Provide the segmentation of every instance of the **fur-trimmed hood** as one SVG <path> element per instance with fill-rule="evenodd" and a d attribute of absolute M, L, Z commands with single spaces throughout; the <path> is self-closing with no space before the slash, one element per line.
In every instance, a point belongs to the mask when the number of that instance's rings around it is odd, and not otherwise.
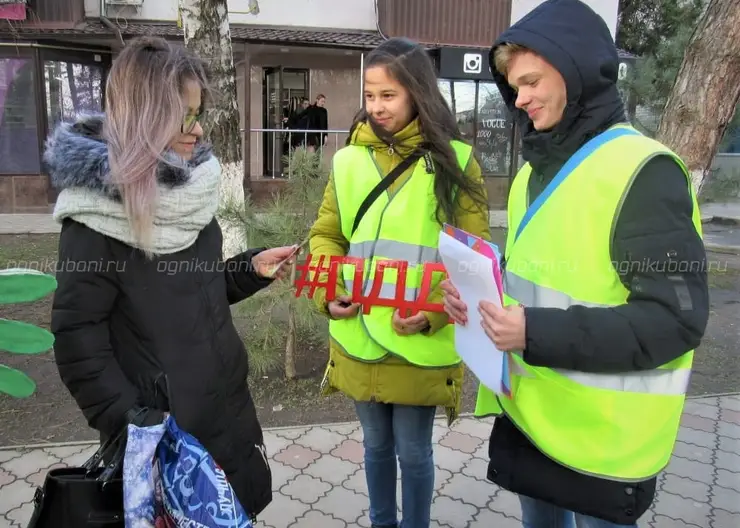
<path fill-rule="evenodd" d="M 69 188 L 84 188 L 99 192 L 109 198 L 120 201 L 120 193 L 110 182 L 110 173 L 107 145 L 102 137 L 102 130 L 105 118 L 105 114 L 86 114 L 71 122 L 63 122 L 57 125 L 47 140 L 43 160 L 50 177 L 50 184 L 59 191 Z M 192 159 L 187 162 L 172 152 L 166 152 L 163 157 L 167 162 L 160 162 L 158 170 L 158 182 L 167 188 L 174 188 L 185 184 L 192 178 L 192 170 L 207 161 L 213 154 L 211 146 L 205 143 L 199 143 L 195 148 Z"/>
<path fill-rule="evenodd" d="M 192 158 L 187 161 L 170 151 L 163 154 L 164 161 L 159 161 L 157 177 L 158 181 L 155 212 L 148 240 L 144 241 L 133 234 L 131 221 L 125 209 L 120 191 L 111 182 L 107 145 L 101 134 L 105 117 L 99 114 L 83 116 L 75 121 L 60 123 L 48 138 L 43 160 L 50 177 L 52 186 L 59 191 L 53 214 L 55 220 L 61 224 L 68 218 L 85 225 L 98 232 L 153 254 L 173 253 L 189 247 L 197 238 L 202 229 L 214 220 L 220 201 L 221 165 L 207 144 L 197 145 Z"/>

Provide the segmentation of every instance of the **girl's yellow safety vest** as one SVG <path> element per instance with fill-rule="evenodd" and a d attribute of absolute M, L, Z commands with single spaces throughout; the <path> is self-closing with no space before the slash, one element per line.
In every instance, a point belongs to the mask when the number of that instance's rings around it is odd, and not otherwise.
<path fill-rule="evenodd" d="M 427 164 L 423 158 L 417 162 L 410 177 L 392 195 L 387 191 L 380 195 L 368 209 L 354 234 L 350 233 L 358 209 L 367 196 L 384 176 L 376 164 L 370 148 L 351 145 L 339 150 L 334 156 L 332 171 L 342 231 L 349 243 L 348 256 L 365 259 L 361 275 L 363 295 L 369 296 L 373 288 L 377 262 L 385 260 L 400 260 L 408 263 L 405 286 L 397 293 L 397 270 L 389 268 L 384 270 L 382 281 L 377 292 L 381 298 L 392 299 L 401 294 L 408 301 L 416 300 L 419 296 L 425 263 L 441 262 L 437 249 L 441 227 L 435 216 L 437 201 L 434 191 L 434 172 L 427 172 Z M 447 325 L 430 336 L 419 334 L 400 336 L 394 332 L 391 322 L 395 307 L 372 306 L 369 314 L 359 313 L 357 317 L 329 321 L 330 336 L 354 359 L 369 362 L 381 361 L 391 353 L 419 367 L 434 368 L 447 367 L 459 364 L 461 360 L 455 350 L 453 325 Z M 460 167 L 465 168 L 473 149 L 463 142 L 453 141 L 452 145 Z M 351 294 L 356 278 L 355 265 L 342 265 L 341 272 L 347 292 Z M 442 279 L 442 273 L 434 273 L 431 285 L 432 291 Z"/>

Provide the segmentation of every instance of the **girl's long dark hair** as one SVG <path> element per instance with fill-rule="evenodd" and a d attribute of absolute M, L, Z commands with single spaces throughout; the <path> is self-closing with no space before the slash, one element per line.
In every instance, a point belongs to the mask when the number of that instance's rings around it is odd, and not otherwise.
<path fill-rule="evenodd" d="M 464 175 L 464 168 L 460 167 L 450 141 L 463 139 L 455 118 L 449 106 L 440 92 L 432 60 L 422 46 L 405 38 L 392 38 L 377 46 L 365 59 L 365 69 L 383 65 L 390 75 L 409 92 L 415 114 L 418 118 L 420 129 L 425 145 L 430 151 L 435 167 L 435 181 L 434 186 L 437 203 L 436 218 L 439 223 L 457 224 L 457 196 L 464 192 L 472 198 L 474 206 L 487 211 L 488 206 L 483 184 L 472 180 Z M 347 141 L 348 145 L 358 124 L 368 122 L 380 139 L 391 145 L 394 137 L 374 123 L 363 107 L 354 119 Z"/>

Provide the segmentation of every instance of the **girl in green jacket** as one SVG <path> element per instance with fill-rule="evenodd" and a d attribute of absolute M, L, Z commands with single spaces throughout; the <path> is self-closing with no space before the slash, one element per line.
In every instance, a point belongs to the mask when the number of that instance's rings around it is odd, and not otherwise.
<path fill-rule="evenodd" d="M 406 39 L 394 38 L 384 42 L 366 57 L 364 76 L 364 106 L 352 125 L 346 148 L 360 146 L 372 153 L 374 174 L 331 175 L 317 219 L 310 233 L 310 248 L 313 258 L 347 255 L 351 243 L 341 228 L 349 211 L 340 208 L 337 196 L 339 178 L 377 177 L 377 171 L 386 176 L 408 155 L 423 144 L 432 157 L 421 159 L 400 175 L 386 192 L 392 198 L 412 177 L 427 177 L 414 171 L 417 166 L 432 161 L 433 193 L 429 193 L 431 218 L 403 218 L 410 225 L 417 222 L 449 223 L 489 240 L 488 203 L 479 165 L 472 154 L 463 167 L 458 161 L 451 142 L 463 140 L 455 118 L 439 90 L 433 65 L 424 48 Z M 373 527 L 397 527 L 396 456 L 400 460 L 403 501 L 402 528 L 428 528 L 434 483 L 432 432 L 436 406 L 445 407 L 451 420 L 459 413 L 463 373 L 462 363 L 440 368 L 424 368 L 411 362 L 399 351 L 387 350 L 381 361 L 363 361 L 332 338 L 323 393 L 341 392 L 354 400 L 364 436 L 365 466 L 370 503 L 370 520 Z M 387 321 L 390 330 L 401 336 L 421 335 L 431 338 L 448 324 L 448 316 L 442 312 L 423 312 L 404 318 L 397 310 Z M 317 290 L 313 298 L 321 310 L 334 320 L 360 317 L 358 304 L 353 302 L 339 273 L 336 299 L 327 303 L 325 290 Z M 430 295 L 429 302 L 441 303 L 443 293 L 437 287 Z M 370 335 L 360 332 L 353 340 L 371 340 Z M 368 214 L 362 221 L 374 221 Z"/>

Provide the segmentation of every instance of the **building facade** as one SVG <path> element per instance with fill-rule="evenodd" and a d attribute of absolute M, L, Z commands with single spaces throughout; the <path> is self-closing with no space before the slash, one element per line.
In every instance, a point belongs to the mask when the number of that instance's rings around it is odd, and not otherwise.
<path fill-rule="evenodd" d="M 259 12 L 250 11 L 251 0 L 229 0 L 228 4 L 237 81 L 240 121 L 245 140 L 245 167 L 257 198 L 277 189 L 289 179 L 289 170 L 281 162 L 287 138 L 283 127 L 285 112 L 293 98 L 306 98 L 312 104 L 320 93 L 326 98 L 329 139 L 323 153 L 328 157 L 343 145 L 353 118 L 362 105 L 362 64 L 366 53 L 391 36 L 405 36 L 425 44 L 436 65 L 441 90 L 456 115 L 465 137 L 475 143 L 488 186 L 492 207 L 504 206 L 509 183 L 518 166 L 516 131 L 494 85 L 486 61 L 487 48 L 499 33 L 542 1 L 533 0 L 259 0 Z M 56 198 L 43 168 L 42 157 L 45 138 L 53 125 L 78 113 L 103 111 L 106 74 L 111 62 L 126 41 L 140 35 L 158 35 L 182 43 L 183 35 L 178 23 L 178 0 L 0 0 L 0 212 L 47 212 Z M 587 0 L 615 32 L 618 0 Z"/>

